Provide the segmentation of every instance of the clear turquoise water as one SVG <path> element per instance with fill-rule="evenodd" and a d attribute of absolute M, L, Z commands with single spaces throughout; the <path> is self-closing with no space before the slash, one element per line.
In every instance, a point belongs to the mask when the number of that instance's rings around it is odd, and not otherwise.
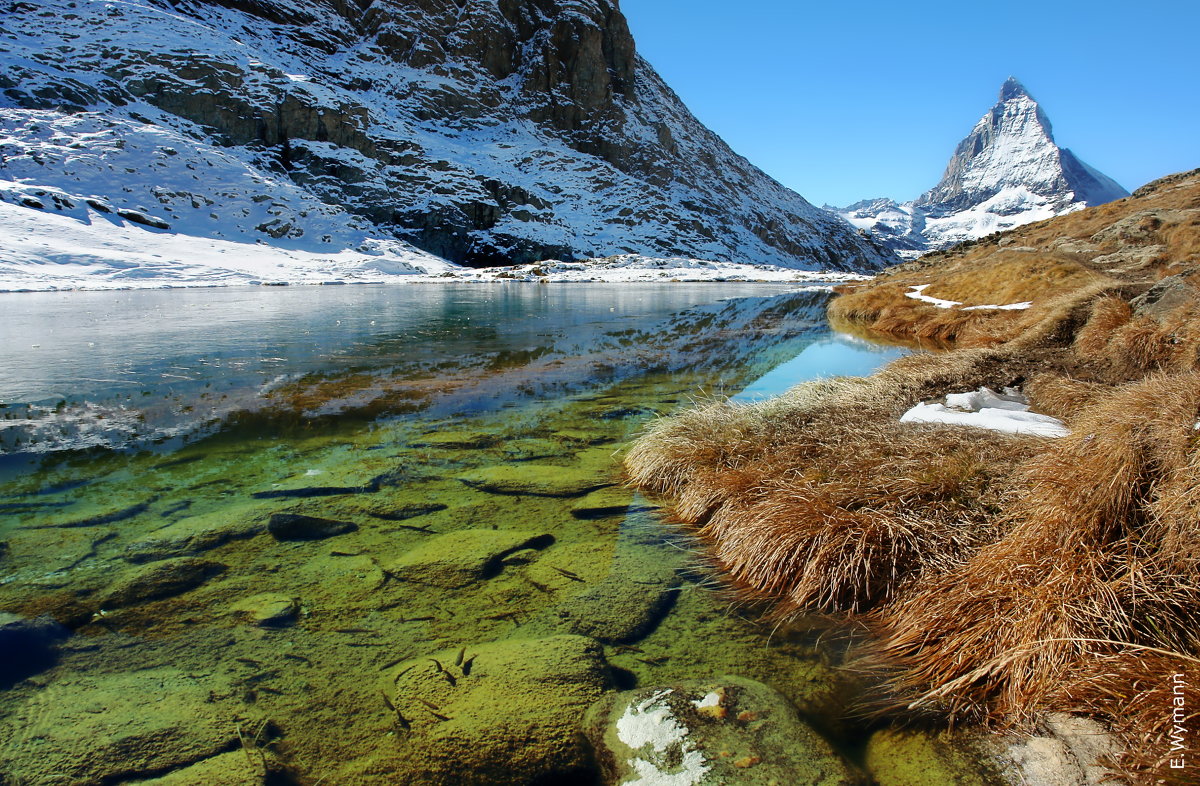
<path fill-rule="evenodd" d="M 81 755 L 67 728 L 80 724 L 64 707 L 128 689 L 128 676 L 155 669 L 187 673 L 218 698 L 205 710 L 180 705 L 181 716 L 211 711 L 272 725 L 271 748 L 306 783 L 372 783 L 363 762 L 380 756 L 402 769 L 406 760 L 372 684 L 385 664 L 443 649 L 555 632 L 546 617 L 618 571 L 628 588 L 651 584 L 637 566 L 677 559 L 681 578 L 668 611 L 654 613 L 650 630 L 606 644 L 605 657 L 631 685 L 729 672 L 767 681 L 817 717 L 828 713 L 840 687 L 821 652 L 777 638 L 727 611 L 645 503 L 620 487 L 620 449 L 649 419 L 710 396 L 762 397 L 818 375 L 867 373 L 899 352 L 833 334 L 823 319 L 826 296 L 767 285 L 443 285 L 0 295 L 0 610 L 31 617 L 47 612 L 74 631 L 52 658 L 22 667 L 1 697 L 0 774 L 18 782 L 47 761 Z M 465 530 L 530 530 L 554 540 L 535 558 L 451 591 L 391 581 L 384 567 L 436 537 Z M 262 530 L 276 512 L 351 521 L 358 529 L 323 540 L 281 543 Z M 156 567 L 200 560 L 219 572 L 155 597 L 118 592 Z M 265 591 L 297 601 L 291 624 L 266 629 L 247 623 L 243 603 Z M 33 730 L 13 727 L 56 691 L 66 692 Z"/>

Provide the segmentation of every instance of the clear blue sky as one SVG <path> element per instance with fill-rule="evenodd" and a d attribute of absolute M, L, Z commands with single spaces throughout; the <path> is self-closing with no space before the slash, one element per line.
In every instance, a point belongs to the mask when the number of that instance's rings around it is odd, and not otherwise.
<path fill-rule="evenodd" d="M 739 153 L 816 204 L 844 204 L 876 195 L 908 200 L 936 184 L 956 144 L 993 103 L 1003 80 L 1011 74 L 1021 80 L 1051 118 L 1057 142 L 1131 190 L 1159 176 L 1200 166 L 1200 2 L 1189 0 L 1002 2 L 808 2 L 802 0 L 620 0 L 640 50 L 701 121 L 718 133 Z"/>

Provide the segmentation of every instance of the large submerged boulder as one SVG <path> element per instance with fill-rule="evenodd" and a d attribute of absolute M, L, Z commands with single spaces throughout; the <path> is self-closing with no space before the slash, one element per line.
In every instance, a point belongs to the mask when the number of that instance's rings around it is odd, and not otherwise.
<path fill-rule="evenodd" d="M 782 695 L 762 683 L 728 675 L 714 680 L 693 680 L 607 695 L 589 710 L 584 730 L 604 775 L 605 785 L 636 783 L 648 786 L 700 786 L 704 784 L 738 784 L 742 786 L 801 784 L 816 786 L 848 786 L 868 783 L 865 777 L 836 753 L 832 746 L 811 727 Z"/>
<path fill-rule="evenodd" d="M 584 713 L 610 686 L 609 670 L 599 643 L 580 636 L 557 636 L 540 639 L 510 640 L 437 652 L 399 664 L 391 670 L 381 687 L 394 714 L 404 771 L 396 773 L 397 782 L 409 784 L 452 784 L 468 786 L 510 782 L 515 772 L 525 781 L 556 778 L 582 777 L 589 767 L 588 753 L 580 733 Z"/>
<path fill-rule="evenodd" d="M 192 675 L 173 668 L 156 668 L 137 672 L 78 676 L 50 683 L 17 706 L 0 726 L 0 772 L 13 783 L 60 786 L 122 782 L 183 767 L 219 754 L 237 743 L 237 731 L 230 708 L 212 698 L 229 690 L 229 686 L 215 683 L 210 676 Z"/>

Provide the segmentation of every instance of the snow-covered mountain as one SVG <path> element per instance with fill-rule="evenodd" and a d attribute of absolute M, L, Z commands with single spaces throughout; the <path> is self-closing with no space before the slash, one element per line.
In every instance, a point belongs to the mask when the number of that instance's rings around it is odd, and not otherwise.
<path fill-rule="evenodd" d="M 771 264 L 800 269 L 874 270 L 890 261 L 890 254 L 758 170 L 697 121 L 638 53 L 615 0 L 47 0 L 12 2 L 0 17 L 0 227 L 14 242 L 0 252 L 0 277 L 21 274 L 53 278 L 62 265 L 79 273 L 152 279 L 185 264 L 188 251 L 211 260 L 240 260 L 246 276 L 304 268 L 317 277 L 445 270 L 447 262 L 476 266 L 634 254 Z"/>
<path fill-rule="evenodd" d="M 914 256 L 926 250 L 941 248 L 996 232 L 1128 196 L 1128 192 L 1116 182 L 1079 160 L 1071 151 L 1055 144 L 1049 118 L 1020 82 L 1010 77 L 1002 86 L 997 103 L 979 121 L 968 136 L 958 145 L 939 184 L 913 201 L 900 204 L 890 199 L 865 200 L 835 210 L 855 227 L 866 230 L 903 256 Z"/>

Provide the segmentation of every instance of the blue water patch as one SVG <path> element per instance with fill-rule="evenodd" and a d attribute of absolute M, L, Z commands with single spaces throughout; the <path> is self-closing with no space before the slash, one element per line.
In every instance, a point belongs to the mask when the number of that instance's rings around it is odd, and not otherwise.
<path fill-rule="evenodd" d="M 793 386 L 813 379 L 840 376 L 866 376 L 887 363 L 910 352 L 907 348 L 874 344 L 850 335 L 835 333 L 828 338 L 810 344 L 791 360 L 777 366 L 756 380 L 732 398 L 736 401 L 751 402 L 782 394 Z"/>

